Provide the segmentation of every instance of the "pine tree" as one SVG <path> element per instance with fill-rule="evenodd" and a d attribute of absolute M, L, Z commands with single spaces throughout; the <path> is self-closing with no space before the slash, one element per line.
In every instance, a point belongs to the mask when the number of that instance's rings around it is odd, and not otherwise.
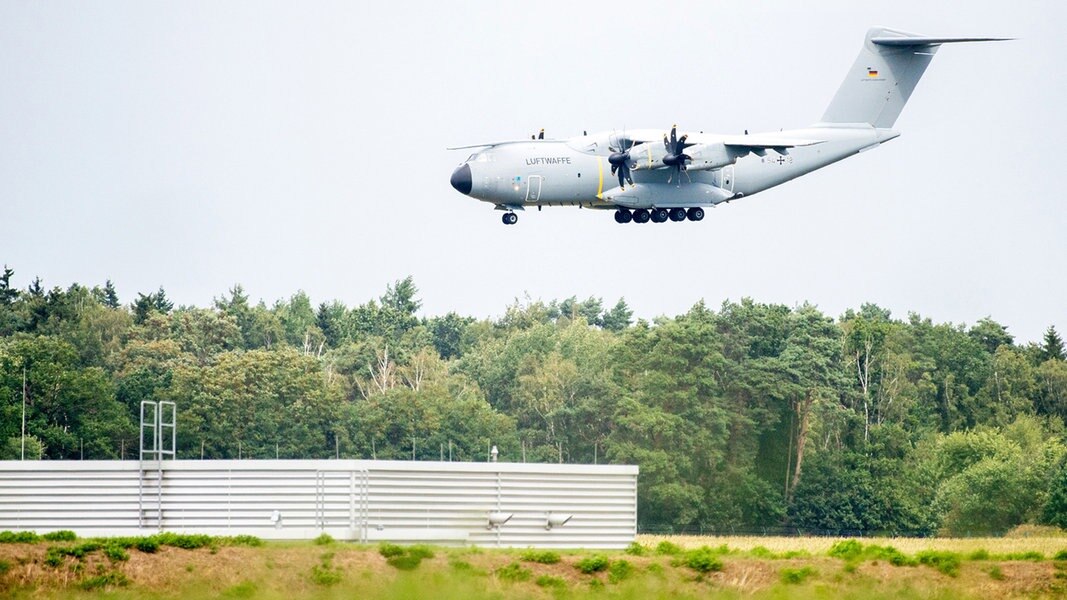
<path fill-rule="evenodd" d="M 120 304 L 114 285 L 110 279 L 107 279 L 105 285 L 103 292 L 104 296 L 104 305 L 113 309 L 119 308 Z"/>
<path fill-rule="evenodd" d="M 3 274 L 0 277 L 0 306 L 4 306 L 9 305 L 15 301 L 19 295 L 19 291 L 10 285 L 10 279 L 15 272 L 5 265 L 3 270 Z"/>
<path fill-rule="evenodd" d="M 1054 326 L 1049 326 L 1044 335 L 1042 350 L 1042 355 L 1044 360 L 1056 359 L 1061 360 L 1065 359 L 1064 343 Z"/>

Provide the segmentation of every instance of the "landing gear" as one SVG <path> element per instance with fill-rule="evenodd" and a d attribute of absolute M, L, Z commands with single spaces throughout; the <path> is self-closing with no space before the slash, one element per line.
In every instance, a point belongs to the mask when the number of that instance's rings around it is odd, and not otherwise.
<path fill-rule="evenodd" d="M 686 217 L 691 221 L 701 221 L 704 217 L 704 210 L 699 207 L 691 207 L 686 212 Z"/>
<path fill-rule="evenodd" d="M 632 218 L 634 223 L 647 223 L 650 219 L 650 214 L 648 210 L 644 209 L 637 209 L 633 211 Z"/>
<path fill-rule="evenodd" d="M 669 212 L 669 217 L 671 221 L 678 222 L 685 220 L 687 215 L 686 209 L 682 208 L 672 208 Z"/>
<path fill-rule="evenodd" d="M 669 216 L 667 209 L 661 208 L 652 209 L 650 216 L 651 220 L 655 223 L 662 223 L 668 220 Z"/>
<path fill-rule="evenodd" d="M 513 212 L 506 212 L 502 217 L 503 224 L 508 225 L 512 225 L 516 223 L 518 219 L 517 215 Z"/>
<path fill-rule="evenodd" d="M 617 223 L 623 224 L 631 222 L 634 218 L 633 214 L 627 209 L 621 208 L 616 211 L 614 216 Z"/>

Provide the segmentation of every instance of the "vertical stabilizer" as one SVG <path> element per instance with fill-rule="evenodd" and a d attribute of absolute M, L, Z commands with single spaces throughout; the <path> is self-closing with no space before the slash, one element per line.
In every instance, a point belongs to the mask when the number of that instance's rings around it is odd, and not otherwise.
<path fill-rule="evenodd" d="M 1004 38 L 937 38 L 923 36 L 882 27 L 876 27 L 868 30 L 860 53 L 822 118 L 822 122 L 868 124 L 878 128 L 891 128 L 941 44 L 946 43 L 976 41 L 996 41 Z"/>

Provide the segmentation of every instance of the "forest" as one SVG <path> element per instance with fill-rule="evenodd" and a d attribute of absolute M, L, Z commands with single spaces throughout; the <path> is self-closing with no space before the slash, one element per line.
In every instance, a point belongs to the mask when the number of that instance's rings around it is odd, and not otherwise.
<path fill-rule="evenodd" d="M 0 279 L 0 459 L 49 459 L 137 459 L 139 406 L 142 400 L 177 402 L 178 459 L 351 458 L 486 461 L 489 446 L 498 447 L 501 461 L 639 464 L 639 529 L 650 532 L 782 532 L 920 535 L 996 535 L 1030 522 L 1067 528 L 1067 368 L 1062 337 L 1050 326 L 1041 343 L 1017 344 L 1005 326 L 987 317 L 970 326 L 935 322 L 914 313 L 902 319 L 871 303 L 833 318 L 812 305 L 765 304 L 746 298 L 710 307 L 699 301 L 682 315 L 637 320 L 623 299 L 609 307 L 601 298 L 550 300 L 518 299 L 494 320 L 456 314 L 422 316 L 418 289 L 411 277 L 390 284 L 382 296 L 353 307 L 338 301 L 315 303 L 303 291 L 271 304 L 253 302 L 238 284 L 206 307 L 174 306 L 162 288 L 123 303 L 112 284 L 46 288 L 38 277 L 25 290 L 11 287 L 12 269 L 5 266 Z"/>

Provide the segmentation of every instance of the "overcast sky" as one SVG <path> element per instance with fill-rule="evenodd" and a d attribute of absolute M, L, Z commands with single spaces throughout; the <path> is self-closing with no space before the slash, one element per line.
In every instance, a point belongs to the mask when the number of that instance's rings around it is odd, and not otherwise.
<path fill-rule="evenodd" d="M 875 301 L 903 319 L 910 310 L 935 320 L 970 324 L 987 315 L 1008 326 L 1018 341 L 1038 340 L 1050 323 L 1067 334 L 1067 210 L 1063 190 L 1067 4 L 1061 1 L 711 2 L 377 2 L 65 2 L 4 0 L 0 6 L 0 259 L 13 268 L 20 288 L 39 275 L 47 286 L 115 282 L 123 302 L 162 286 L 176 303 L 205 306 L 237 283 L 269 304 L 302 288 L 317 302 L 336 298 L 352 306 L 381 295 L 389 283 L 413 274 L 428 316 L 454 311 L 479 317 L 499 316 L 514 298 L 625 297 L 638 316 L 677 315 L 702 298 L 711 306 L 745 297 L 790 305 L 810 301 L 832 315 Z M 886 145 L 761 194 L 717 208 L 702 222 L 618 226 L 609 212 L 561 208 L 522 213 L 517 226 L 504 227 L 497 211 L 450 188 L 448 175 L 467 153 L 445 147 L 524 137 L 544 126 L 549 138 L 624 127 L 681 128 L 728 133 L 802 127 L 818 120 L 859 50 L 865 31 L 876 24 L 932 35 L 1018 37 L 1019 41 L 942 47 L 896 124 L 903 136 Z"/>

